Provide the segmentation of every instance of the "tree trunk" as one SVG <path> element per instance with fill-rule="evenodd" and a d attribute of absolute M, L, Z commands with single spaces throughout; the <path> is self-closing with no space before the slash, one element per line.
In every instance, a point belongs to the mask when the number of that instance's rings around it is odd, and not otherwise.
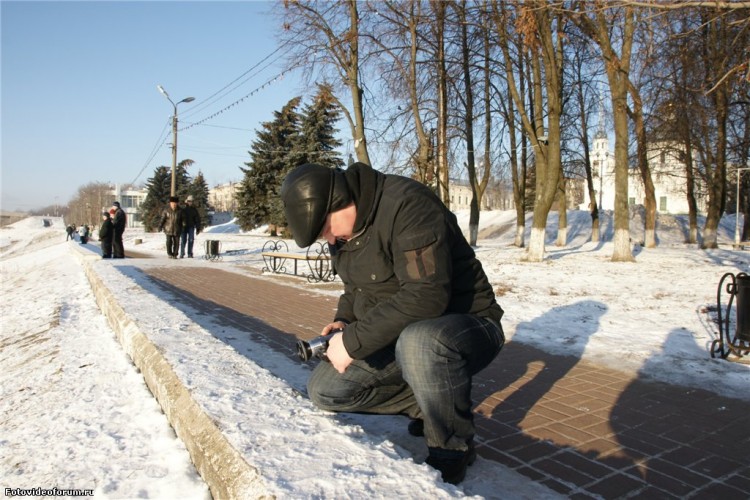
<path fill-rule="evenodd" d="M 560 176 L 558 194 L 558 229 L 556 242 L 556 246 L 563 247 L 567 244 L 567 234 L 568 230 L 567 223 L 567 209 L 566 180 L 561 172 Z"/>
<path fill-rule="evenodd" d="M 634 107 L 631 112 L 630 115 L 634 122 L 637 145 L 637 162 L 644 188 L 645 200 L 644 199 L 645 213 L 644 244 L 646 248 L 656 248 L 656 205 L 655 190 L 649 165 L 647 155 L 647 137 L 643 117 L 642 104 L 639 92 L 632 83 L 629 86 L 629 91 L 634 103 Z"/>
<path fill-rule="evenodd" d="M 613 107 L 615 139 L 615 156 L 614 245 L 612 262 L 634 261 L 630 243 L 628 197 L 628 131 L 627 98 L 631 53 L 635 28 L 635 20 L 634 7 L 630 6 L 623 7 L 621 12 L 615 10 L 610 17 L 602 8 L 599 2 L 593 3 L 581 2 L 581 11 L 572 13 L 572 19 L 601 49 L 611 94 Z M 622 31 L 617 45 L 621 48 L 621 55 L 616 55 L 611 38 L 618 35 L 612 30 L 615 24 L 621 24 Z M 616 20 L 616 14 L 621 14 L 622 20 Z"/>
<path fill-rule="evenodd" d="M 720 83 L 716 84 L 709 94 L 713 106 L 714 118 L 713 126 L 716 131 L 716 140 L 711 146 L 715 148 L 710 155 L 714 161 L 708 162 L 709 177 L 708 188 L 709 199 L 704 231 L 702 249 L 718 248 L 717 230 L 726 205 L 727 185 L 726 153 L 727 145 L 727 131 L 730 79 L 725 79 Z M 725 54 L 728 36 L 726 24 L 720 19 L 712 18 L 707 24 L 705 31 L 707 49 L 706 54 L 706 62 L 707 72 L 706 79 L 709 84 L 722 75 L 726 69 L 723 65 L 726 59 Z"/>
<path fill-rule="evenodd" d="M 437 120 L 438 124 L 437 131 L 437 175 L 438 195 L 446 206 L 450 209 L 449 180 L 448 147 L 448 100 L 447 85 L 448 77 L 446 69 L 444 32 L 446 3 L 439 0 L 432 0 L 431 5 L 435 15 L 437 58 L 436 62 L 437 68 Z"/>
<path fill-rule="evenodd" d="M 588 191 L 590 203 L 589 208 L 591 219 L 591 242 L 598 242 L 600 238 L 599 223 L 599 212 L 597 204 L 597 197 L 593 182 L 593 175 L 591 162 L 590 147 L 588 136 L 588 114 L 586 108 L 585 97 L 583 91 L 583 85 L 577 85 L 577 96 L 582 124 L 581 125 L 582 133 L 581 138 L 584 160 L 584 166 L 586 174 L 586 187 Z M 598 127 L 603 133 L 604 127 L 601 122 Z"/>
<path fill-rule="evenodd" d="M 726 168 L 726 142 L 727 102 L 724 88 L 717 88 L 715 92 L 715 101 L 717 133 L 716 151 L 714 155 L 715 161 L 710 178 L 708 189 L 709 195 L 708 207 L 704 229 L 702 248 L 707 249 L 718 248 L 718 226 L 726 204 L 726 185 L 727 181 Z"/>
<path fill-rule="evenodd" d="M 634 261 L 631 248 L 629 222 L 630 218 L 628 203 L 628 129 L 626 103 L 627 90 L 623 81 L 614 81 L 610 80 L 613 94 L 613 99 L 615 138 L 615 188 L 614 211 L 614 244 L 612 262 L 630 262 Z"/>
<path fill-rule="evenodd" d="M 692 142 L 690 138 L 690 133 L 688 130 L 685 144 L 685 163 L 687 186 L 687 194 L 689 229 L 689 233 L 687 237 L 687 243 L 694 244 L 698 242 L 698 220 L 697 222 L 698 210 L 695 194 L 695 176 L 693 163 L 692 146 Z"/>
<path fill-rule="evenodd" d="M 466 0 L 458 7 L 461 29 L 462 66 L 464 83 L 463 95 L 464 109 L 464 123 L 467 153 L 467 169 L 472 196 L 470 204 L 469 229 L 470 238 L 469 242 L 471 246 L 476 246 L 479 222 L 479 204 L 477 190 L 477 183 L 475 162 L 473 126 L 474 118 L 473 89 L 470 68 L 470 55 L 468 41 L 468 31 L 465 13 Z"/>

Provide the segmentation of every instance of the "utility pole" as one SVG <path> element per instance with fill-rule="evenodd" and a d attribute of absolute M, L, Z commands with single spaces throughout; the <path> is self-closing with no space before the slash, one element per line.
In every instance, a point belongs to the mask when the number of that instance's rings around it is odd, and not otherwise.
<path fill-rule="evenodd" d="M 177 109 L 177 105 L 181 103 L 186 103 L 194 101 L 195 97 L 187 97 L 176 103 L 172 101 L 168 94 L 161 85 L 157 85 L 157 89 L 166 97 L 173 106 L 172 127 L 173 134 L 172 153 L 171 193 L 170 191 L 171 196 L 176 196 L 176 177 L 177 155 L 177 130 L 178 126 Z"/>

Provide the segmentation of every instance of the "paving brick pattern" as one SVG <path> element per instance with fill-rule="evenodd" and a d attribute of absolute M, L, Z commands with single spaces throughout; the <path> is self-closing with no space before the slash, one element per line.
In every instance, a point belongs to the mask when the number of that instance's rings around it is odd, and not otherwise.
<path fill-rule="evenodd" d="M 709 390 L 691 389 L 647 380 L 607 368 L 605 358 L 597 365 L 572 357 L 552 355 L 518 342 L 508 342 L 496 360 L 474 379 L 478 451 L 484 458 L 496 461 L 571 498 L 643 498 L 750 499 L 750 402 L 717 396 Z M 287 277 L 257 279 L 249 269 L 247 275 L 203 267 L 188 268 L 181 266 L 143 268 L 153 281 L 196 310 L 250 332 L 275 349 L 294 358 L 297 338 L 309 339 L 319 334 L 319 327 L 331 319 L 336 305 L 336 298 L 289 286 Z"/>

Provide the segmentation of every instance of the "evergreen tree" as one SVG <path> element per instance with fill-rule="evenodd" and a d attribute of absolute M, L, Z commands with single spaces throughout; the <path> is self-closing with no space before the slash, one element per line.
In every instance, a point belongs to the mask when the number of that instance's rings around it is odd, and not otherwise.
<path fill-rule="evenodd" d="M 138 209 L 140 218 L 143 222 L 145 231 L 150 232 L 157 230 L 160 222 L 161 213 L 165 206 L 170 195 L 171 187 L 171 176 L 170 169 L 165 166 L 160 166 L 155 169 L 153 177 L 149 178 L 146 183 L 147 191 L 147 195 L 145 199 Z"/>
<path fill-rule="evenodd" d="M 343 144 L 334 135 L 340 130 L 335 126 L 341 117 L 342 112 L 333 95 L 331 86 L 327 84 L 319 84 L 317 93 L 314 97 L 312 102 L 306 106 L 302 113 L 300 128 L 300 147 L 302 156 L 296 164 L 309 163 L 315 163 L 332 168 L 343 167 L 345 163 L 337 150 Z"/>
<path fill-rule="evenodd" d="M 154 176 L 148 179 L 146 183 L 148 194 L 138 210 L 139 214 L 144 226 L 145 231 L 150 232 L 158 230 L 161 219 L 162 212 L 168 205 L 168 201 L 171 194 L 171 168 L 164 166 L 158 166 L 154 172 Z M 176 175 L 176 194 L 183 201 L 191 192 L 192 181 L 186 169 L 195 162 L 190 159 L 186 159 L 177 164 Z"/>
<path fill-rule="evenodd" d="M 298 142 L 298 127 L 299 119 L 297 111 L 301 98 L 296 96 L 284 106 L 281 111 L 274 112 L 274 121 L 262 123 L 262 130 L 257 133 L 257 138 L 252 144 L 251 161 L 244 164 L 247 168 L 240 167 L 244 175 L 237 193 L 238 208 L 236 214 L 240 227 L 244 230 L 249 230 L 266 223 L 273 224 L 276 217 L 271 217 L 274 210 L 272 206 L 276 201 L 283 174 L 289 169 L 289 161 L 294 155 L 295 146 Z"/>
<path fill-rule="evenodd" d="M 210 223 L 210 219 L 208 214 L 209 200 L 209 187 L 201 171 L 199 171 L 197 175 L 193 180 L 189 194 L 193 196 L 194 199 L 193 204 L 198 211 L 201 221 L 201 227 L 207 227 Z"/>
<path fill-rule="evenodd" d="M 185 159 L 177 164 L 176 173 L 176 196 L 178 196 L 181 202 L 184 202 L 188 195 L 191 194 L 192 184 L 192 180 L 186 169 L 196 163 L 191 159 Z M 168 202 L 168 196 L 164 201 L 166 206 Z M 171 187 L 171 180 L 170 185 Z"/>
<path fill-rule="evenodd" d="M 312 102 L 305 107 L 300 117 L 299 134 L 294 145 L 287 156 L 286 164 L 276 177 L 278 193 L 280 186 L 289 170 L 304 163 L 315 163 L 332 168 L 341 167 L 345 164 L 335 149 L 341 147 L 341 143 L 334 135 L 339 131 L 335 126 L 341 115 L 341 110 L 333 97 L 331 87 L 327 85 L 318 85 L 318 92 L 313 98 Z M 280 197 L 272 197 L 269 207 L 269 223 L 274 225 L 283 227 L 287 224 Z"/>

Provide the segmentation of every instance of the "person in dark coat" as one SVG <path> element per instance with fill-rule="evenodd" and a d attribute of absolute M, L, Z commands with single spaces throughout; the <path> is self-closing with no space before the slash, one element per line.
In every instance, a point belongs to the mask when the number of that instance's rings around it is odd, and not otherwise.
<path fill-rule="evenodd" d="M 455 216 L 427 186 L 403 176 L 383 174 L 362 163 L 354 163 L 345 171 L 312 164 L 300 165 L 287 175 L 280 190 L 289 227 L 298 246 L 307 247 L 320 237 L 328 241 L 333 266 L 345 285 L 332 321 L 321 329 L 321 336 L 342 329 L 330 339 L 326 354 L 329 362 L 318 363 L 308 382 L 308 395 L 318 407 L 330 411 L 408 415 L 410 433 L 424 436 L 428 450 L 427 463 L 440 471 L 444 481 L 456 484 L 464 479 L 467 467 L 476 459 L 471 392 L 472 377 L 495 359 L 505 341 L 500 321 L 503 313 L 483 268 L 458 225 Z"/>
<path fill-rule="evenodd" d="M 170 196 L 169 201 L 169 206 L 163 210 L 159 230 L 166 234 L 166 247 L 169 258 L 176 259 L 178 254 L 180 236 L 185 224 L 182 210 L 179 205 L 179 198 L 175 196 Z"/>
<path fill-rule="evenodd" d="M 193 196 L 189 195 L 186 200 L 186 205 L 183 209 L 183 214 L 185 225 L 180 238 L 180 250 L 179 257 L 184 258 L 187 244 L 187 255 L 189 258 L 193 258 L 193 248 L 195 235 L 200 233 L 201 229 L 201 222 L 200 215 L 197 209 L 193 204 L 194 200 Z"/>
<path fill-rule="evenodd" d="M 103 221 L 99 231 L 99 238 L 102 251 L 102 258 L 108 259 L 112 257 L 113 246 L 114 228 L 110 214 L 107 210 L 102 213 Z"/>
<path fill-rule="evenodd" d="M 66 227 L 66 234 L 67 232 L 66 240 L 67 242 L 69 239 L 74 240 L 75 240 L 75 238 L 73 234 L 75 231 L 75 227 L 71 224 Z"/>
<path fill-rule="evenodd" d="M 119 202 L 114 201 L 112 208 L 116 210 L 112 218 L 114 231 L 113 238 L 113 258 L 125 258 L 124 250 L 123 235 L 127 222 L 127 217 Z"/>

